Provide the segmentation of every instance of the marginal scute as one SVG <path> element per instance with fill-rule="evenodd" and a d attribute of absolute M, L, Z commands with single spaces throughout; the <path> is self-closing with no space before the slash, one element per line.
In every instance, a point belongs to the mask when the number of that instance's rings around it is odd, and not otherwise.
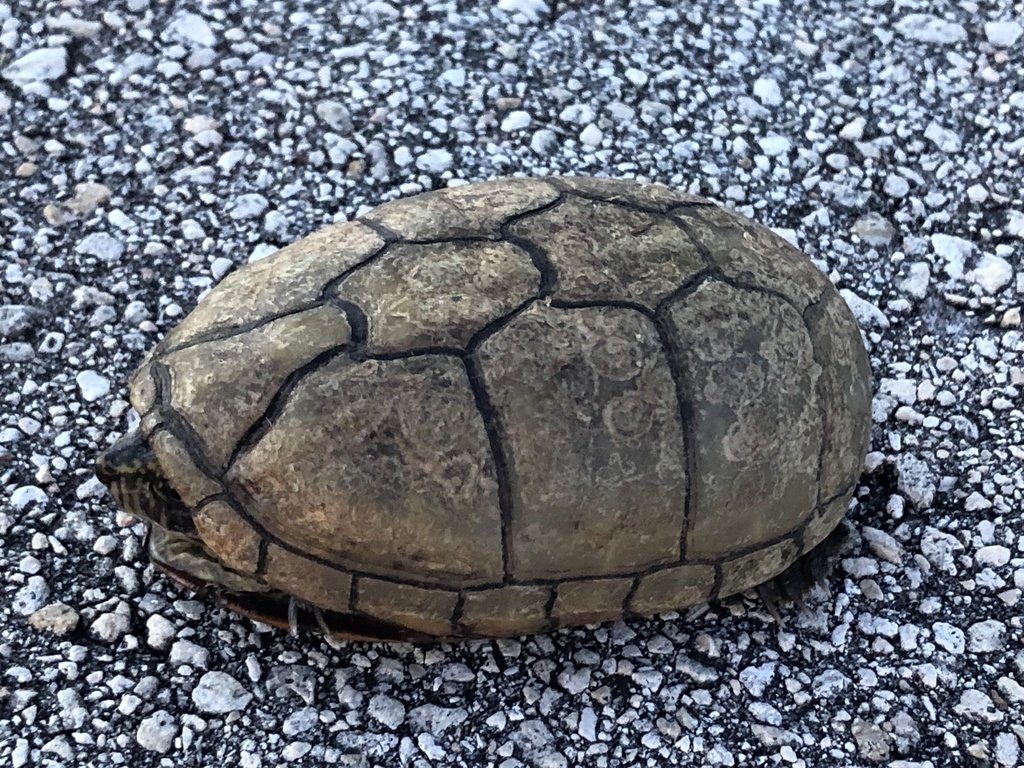
<path fill-rule="evenodd" d="M 261 539 L 254 529 L 238 515 L 230 505 L 220 500 L 213 500 L 203 505 L 193 512 L 192 518 L 200 537 L 206 545 L 227 567 L 245 574 L 255 574 L 258 564 Z"/>
<path fill-rule="evenodd" d="M 178 494 L 186 507 L 193 509 L 202 501 L 214 495 L 221 493 L 223 489 L 219 483 L 203 473 L 194 461 L 192 452 L 179 438 L 165 429 L 159 429 L 148 438 L 151 448 L 159 458 L 161 468 L 170 484 Z"/>
<path fill-rule="evenodd" d="M 785 300 L 766 294 L 709 280 L 692 293 L 676 298 L 668 310 L 693 405 L 692 433 L 695 451 L 691 493 L 691 518 L 685 550 L 688 556 L 697 558 L 716 557 L 761 544 L 798 527 L 816 503 L 818 464 L 823 430 L 816 386 L 820 372 L 803 319 Z"/>
<path fill-rule="evenodd" d="M 216 331 L 224 334 L 235 328 L 314 305 L 321 290 L 332 280 L 377 252 L 385 244 L 379 235 L 357 221 L 330 226 L 226 276 L 200 303 L 161 343 L 159 348 L 164 350 L 205 337 Z"/>
<path fill-rule="evenodd" d="M 685 208 L 672 214 L 690 229 L 709 254 L 712 260 L 729 278 L 760 288 L 777 292 L 790 298 L 802 309 L 815 301 L 829 282 L 826 276 L 808 262 L 808 258 L 786 240 L 772 231 L 729 209 L 715 206 Z"/>
<path fill-rule="evenodd" d="M 233 450 L 245 434 L 263 415 L 274 395 L 291 375 L 325 351 L 342 346 L 352 339 L 347 319 L 333 307 L 324 306 L 280 318 L 243 334 L 190 346 L 168 355 L 162 360 L 171 372 L 170 405 L 205 438 L 208 460 L 219 468 L 224 468 Z M 240 366 L 238 361 L 250 355 L 258 364 Z"/>
<path fill-rule="evenodd" d="M 397 624 L 430 635 L 444 637 L 453 631 L 452 621 L 458 598 L 458 593 L 403 584 L 398 584 L 372 578 L 362 577 L 357 580 L 355 609 L 380 620 Z"/>
<path fill-rule="evenodd" d="M 722 564 L 722 579 L 718 594 L 719 597 L 729 596 L 749 589 L 769 581 L 779 575 L 790 564 L 795 560 L 799 553 L 794 540 L 787 539 L 749 554 L 728 561 Z"/>
<path fill-rule="evenodd" d="M 848 495 L 843 495 L 824 503 L 816 509 L 805 526 L 802 536 L 803 546 L 803 552 L 808 552 L 821 542 L 825 540 L 832 531 L 840 522 L 846 513 L 849 503 Z"/>
<path fill-rule="evenodd" d="M 858 327 L 845 301 L 834 290 L 828 290 L 806 312 L 807 325 L 811 328 L 816 359 L 824 369 L 819 388 L 822 397 L 825 420 L 820 501 L 830 499 L 853 482 L 860 475 L 863 458 L 869 447 L 871 422 L 870 413 L 872 397 L 870 367 Z"/>
<path fill-rule="evenodd" d="M 380 224 L 404 240 L 419 241 L 437 241 L 470 237 L 500 239 L 502 225 L 511 218 L 547 205 L 558 198 L 558 190 L 540 179 L 516 179 L 511 184 L 509 180 L 499 180 L 455 187 L 383 204 L 363 217 L 365 221 Z"/>
<path fill-rule="evenodd" d="M 426 355 L 407 359 L 357 362 L 337 356 L 297 382 L 274 425 L 250 448 L 239 455 L 227 477 L 246 491 L 250 515 L 281 541 L 346 568 L 398 578 L 430 580 L 446 585 L 475 586 L 502 581 L 501 529 L 495 468 L 483 423 L 461 360 L 450 356 Z"/>
<path fill-rule="evenodd" d="M 395 244 L 377 259 L 354 272 L 332 290 L 333 294 L 360 307 L 367 317 L 369 328 L 368 348 L 372 353 L 397 352 L 432 346 L 463 347 L 480 328 L 513 310 L 537 291 L 540 277 L 528 254 L 517 246 L 504 242 L 457 242 L 428 245 Z"/>
<path fill-rule="evenodd" d="M 685 505 L 685 454 L 675 386 L 653 322 L 635 310 L 612 307 L 559 309 L 537 302 L 480 345 L 479 354 L 486 389 L 503 430 L 513 469 L 510 571 L 518 579 L 579 577 L 637 570 L 677 559 Z M 616 423 L 616 404 L 647 428 L 647 439 L 639 443 L 626 424 Z"/>
<path fill-rule="evenodd" d="M 655 571 L 640 578 L 639 584 L 629 603 L 629 611 L 646 616 L 679 609 L 705 602 L 712 596 L 715 577 L 714 567 L 706 565 L 682 565 Z"/>
<path fill-rule="evenodd" d="M 558 275 L 556 298 L 572 301 L 614 300 L 635 302 L 652 309 L 664 298 L 708 265 L 673 220 L 662 215 L 633 210 L 614 204 L 569 196 L 550 209 L 523 218 L 508 228 L 514 236 L 541 244 Z"/>
<path fill-rule="evenodd" d="M 139 414 L 144 416 L 150 413 L 156 404 L 158 392 L 151 373 L 150 363 L 154 356 L 152 349 L 145 357 L 139 367 L 133 374 L 129 382 L 129 387 L 131 402 Z"/>
<path fill-rule="evenodd" d="M 317 562 L 271 543 L 267 547 L 265 569 L 263 575 L 265 581 L 277 589 L 324 608 L 340 612 L 348 612 L 351 590 L 352 576 L 334 568 Z"/>
<path fill-rule="evenodd" d="M 632 578 L 621 578 L 566 582 L 558 584 L 556 588 L 556 596 L 551 613 L 553 619 L 561 626 L 597 623 L 621 618 L 623 614 L 623 605 L 633 585 Z"/>
<path fill-rule="evenodd" d="M 512 586 L 470 591 L 465 593 L 460 622 L 469 632 L 476 635 L 501 637 L 538 632 L 548 623 L 545 611 L 552 587 L 536 585 Z"/>

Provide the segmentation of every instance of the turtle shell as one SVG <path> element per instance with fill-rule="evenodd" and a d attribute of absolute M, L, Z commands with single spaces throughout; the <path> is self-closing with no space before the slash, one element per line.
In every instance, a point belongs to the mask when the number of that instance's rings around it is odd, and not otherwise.
<path fill-rule="evenodd" d="M 776 576 L 838 526 L 854 490 L 869 439 L 870 370 L 856 321 L 832 284 L 804 255 L 772 231 L 709 201 L 657 185 L 593 178 L 511 178 L 444 189 L 384 204 L 357 220 L 329 227 L 227 276 L 149 355 L 131 380 L 131 399 L 168 480 L 191 510 L 198 535 L 222 565 L 320 608 L 426 637 L 501 636 L 672 610 L 749 589 Z"/>

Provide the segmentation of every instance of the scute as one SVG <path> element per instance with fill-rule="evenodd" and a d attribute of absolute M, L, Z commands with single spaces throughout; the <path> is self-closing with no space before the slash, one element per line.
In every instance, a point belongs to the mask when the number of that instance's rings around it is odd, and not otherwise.
<path fill-rule="evenodd" d="M 729 279 L 785 296 L 793 302 L 801 311 L 819 298 L 823 291 L 831 287 L 827 277 L 811 264 L 807 258 L 789 242 L 766 227 L 757 224 L 734 211 L 716 206 L 689 207 L 673 213 L 674 218 L 691 233 L 713 264 Z"/>
<path fill-rule="evenodd" d="M 635 310 L 613 307 L 557 308 L 536 302 L 487 339 L 479 352 L 484 383 L 505 437 L 505 445 L 517 481 L 513 489 L 509 573 L 518 580 L 595 576 L 636 571 L 677 559 L 685 509 L 686 468 L 677 394 L 658 334 L 651 320 Z M 615 355 L 606 354 L 609 342 L 623 340 Z"/>
<path fill-rule="evenodd" d="M 365 573 L 464 586 L 502 581 L 501 530 L 497 485 L 485 431 L 461 360 L 450 356 L 426 355 L 405 359 L 356 361 L 339 356 L 297 382 L 285 405 L 266 432 L 234 461 L 225 478 L 244 495 L 249 515 L 272 536 L 295 550 Z"/>
<path fill-rule="evenodd" d="M 272 318 L 314 306 L 319 294 L 331 281 L 379 251 L 386 244 L 379 235 L 361 223 L 350 222 L 327 227 L 273 254 L 228 274 L 157 347 L 158 353 L 237 329 L 249 327 Z"/>
<path fill-rule="evenodd" d="M 568 197 L 552 207 L 523 217 L 509 227 L 510 234 L 533 243 L 543 243 L 547 258 L 558 275 L 558 298 L 580 302 L 601 300 L 630 301 L 652 308 L 686 281 L 694 277 L 709 265 L 674 220 L 667 216 L 585 198 Z"/>
<path fill-rule="evenodd" d="M 130 383 L 132 402 L 143 416 L 141 429 L 173 489 L 191 510 L 200 542 L 218 561 L 186 567 L 185 582 L 216 587 L 260 585 L 226 603 L 259 617 L 293 597 L 330 614 L 329 623 L 393 638 L 504 636 L 670 610 L 745 590 L 775 576 L 837 527 L 852 496 L 870 435 L 871 374 L 856 321 L 829 280 L 801 253 L 770 230 L 698 197 L 655 185 L 594 178 L 507 179 L 446 189 L 383 205 L 355 222 L 332 226 L 228 276 L 145 359 Z M 195 562 L 181 556 L 169 568 Z"/>
<path fill-rule="evenodd" d="M 346 317 L 330 306 L 321 306 L 276 319 L 241 336 L 231 336 L 171 352 L 160 360 L 170 373 L 170 401 L 184 420 L 205 439 L 206 457 L 218 468 L 224 469 L 232 453 L 247 432 L 261 421 L 274 396 L 294 374 L 323 354 L 341 347 L 351 341 L 351 330 Z M 248 356 L 262 362 L 258 365 L 239 366 L 238 361 Z M 209 407 L 212 402 L 218 403 L 216 408 Z"/>
<path fill-rule="evenodd" d="M 364 221 L 382 228 L 404 241 L 427 242 L 449 241 L 465 238 L 502 239 L 501 227 L 510 220 L 558 200 L 558 191 L 547 180 L 525 179 L 500 180 L 453 187 L 440 192 L 402 199 L 384 204 L 364 216 Z"/>
<path fill-rule="evenodd" d="M 480 328 L 513 310 L 536 292 L 541 276 L 526 252 L 511 243 L 483 241 L 458 241 L 426 245 L 397 245 L 365 268 L 352 274 L 332 289 L 332 295 L 361 307 L 368 320 L 368 349 L 373 352 L 398 352 L 427 347 L 464 347 Z"/>
<path fill-rule="evenodd" d="M 821 374 L 806 327 L 799 313 L 781 296 L 734 287 L 718 281 L 708 281 L 668 306 L 668 315 L 679 343 L 682 368 L 687 371 L 695 452 L 692 485 L 692 511 L 685 551 L 693 557 L 722 557 L 735 550 L 759 545 L 795 529 L 817 503 L 817 477 L 823 436 L 817 382 Z"/>

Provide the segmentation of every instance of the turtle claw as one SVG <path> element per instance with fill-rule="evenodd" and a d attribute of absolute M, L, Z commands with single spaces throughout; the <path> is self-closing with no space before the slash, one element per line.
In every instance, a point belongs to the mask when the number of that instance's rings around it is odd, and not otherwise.
<path fill-rule="evenodd" d="M 298 610 L 298 605 L 299 601 L 293 596 L 289 596 L 287 615 L 289 634 L 294 637 L 297 637 L 299 633 Z"/>
<path fill-rule="evenodd" d="M 757 594 L 761 601 L 763 607 L 770 615 L 776 623 L 783 627 L 785 626 L 785 621 L 780 614 L 778 610 L 782 597 L 776 585 L 772 580 L 755 588 Z"/>

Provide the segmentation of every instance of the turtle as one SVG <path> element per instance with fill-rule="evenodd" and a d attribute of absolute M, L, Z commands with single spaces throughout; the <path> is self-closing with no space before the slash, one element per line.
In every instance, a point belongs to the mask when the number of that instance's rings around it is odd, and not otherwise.
<path fill-rule="evenodd" d="M 660 184 L 595 177 L 502 178 L 442 188 L 385 203 L 354 220 L 332 225 L 230 273 L 146 355 L 128 383 L 139 425 L 100 454 L 95 471 L 122 509 L 147 521 L 149 558 L 172 577 L 234 611 L 279 627 L 306 627 L 346 639 L 419 642 L 516 636 L 674 611 L 758 587 L 811 561 L 840 526 L 855 491 L 870 437 L 871 371 L 860 330 L 843 297 L 813 262 L 784 238 L 733 210 Z"/>

